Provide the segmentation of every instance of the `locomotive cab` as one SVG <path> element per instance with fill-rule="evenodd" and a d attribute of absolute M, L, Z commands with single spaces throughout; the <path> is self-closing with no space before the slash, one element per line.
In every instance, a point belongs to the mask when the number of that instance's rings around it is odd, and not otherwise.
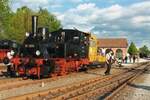
<path fill-rule="evenodd" d="M 54 40 L 53 41 L 57 47 L 55 47 L 59 50 L 55 50 L 56 52 L 54 53 L 52 53 L 59 57 L 68 58 L 84 58 L 88 57 L 88 53 L 89 39 L 89 34 L 76 30 L 70 29 L 61 29 L 57 31 L 50 33 L 54 36 Z M 63 52 L 60 52 L 61 51 Z"/>

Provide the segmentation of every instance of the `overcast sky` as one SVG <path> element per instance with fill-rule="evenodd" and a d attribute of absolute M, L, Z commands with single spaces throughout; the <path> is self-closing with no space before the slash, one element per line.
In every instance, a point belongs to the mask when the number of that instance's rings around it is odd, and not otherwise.
<path fill-rule="evenodd" d="M 52 13 L 56 15 L 58 19 L 62 22 L 63 28 L 71 28 L 75 27 L 80 30 L 83 31 L 89 31 L 94 33 L 95 34 L 99 37 L 118 37 L 127 38 L 129 42 L 133 41 L 139 47 L 146 45 L 150 47 L 150 0 L 12 0 L 11 7 L 13 11 L 16 11 L 16 9 L 22 6 L 27 6 L 30 8 L 34 10 L 38 10 L 40 8 L 38 7 L 46 8 Z"/>

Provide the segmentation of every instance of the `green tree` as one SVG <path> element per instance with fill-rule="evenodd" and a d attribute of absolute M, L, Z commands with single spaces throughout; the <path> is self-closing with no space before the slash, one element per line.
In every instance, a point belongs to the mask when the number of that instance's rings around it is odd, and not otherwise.
<path fill-rule="evenodd" d="M 51 33 L 52 30 L 53 31 L 55 31 L 61 28 L 61 24 L 59 20 L 57 20 L 57 19 L 53 14 L 49 13 L 47 9 L 44 9 L 40 8 L 39 11 L 35 12 L 34 12 L 30 9 L 28 7 L 24 6 L 20 8 L 18 8 L 16 12 L 11 12 L 9 5 L 10 1 L 8 0 L 0 0 L 0 35 L 1 39 L 3 38 L 8 39 L 15 40 L 19 42 L 21 42 L 23 41 L 25 37 L 25 33 L 27 32 L 31 32 L 32 28 L 32 24 L 31 17 L 33 15 L 37 15 L 39 16 L 39 20 L 38 23 L 39 23 L 38 27 L 47 27 Z"/>
<path fill-rule="evenodd" d="M 25 33 L 27 32 L 31 32 L 32 30 L 32 25 L 31 16 L 34 15 L 38 15 L 39 18 L 38 23 L 38 27 L 45 27 L 49 28 L 49 31 L 53 31 L 58 30 L 61 26 L 60 21 L 57 20 L 55 16 L 51 14 L 45 9 L 41 9 L 37 12 L 33 12 L 32 10 L 25 6 L 22 7 L 17 9 L 16 13 L 13 14 L 10 20 L 10 22 L 7 33 L 7 38 L 10 39 L 15 40 L 19 42 L 22 42 L 23 41 L 25 37 Z"/>
<path fill-rule="evenodd" d="M 146 45 L 142 46 L 144 47 L 139 48 L 140 57 L 148 57 L 149 54 L 150 56 L 150 51 Z"/>
<path fill-rule="evenodd" d="M 25 35 L 25 32 L 30 32 L 31 30 L 31 17 L 33 13 L 30 9 L 25 6 L 22 7 L 17 9 L 16 13 L 14 13 L 9 21 L 11 21 L 8 23 L 10 23 L 8 27 L 7 34 L 7 38 L 10 39 L 15 40 L 19 42 L 20 42 L 24 39 Z"/>
<path fill-rule="evenodd" d="M 8 19 L 9 19 L 11 15 L 11 11 L 9 7 L 9 0 L 0 0 L 0 37 L 1 39 L 6 37 L 5 32 L 7 30 L 7 26 L 9 22 Z"/>
<path fill-rule="evenodd" d="M 137 54 L 138 52 L 138 51 L 134 43 L 132 41 L 128 49 L 128 53 L 132 56 Z"/>
<path fill-rule="evenodd" d="M 47 9 L 44 9 L 40 8 L 37 14 L 39 17 L 38 22 L 38 26 L 41 27 L 47 27 L 48 28 L 50 32 L 55 31 L 61 28 L 61 24 L 59 20 L 57 20 L 56 16 L 52 15 L 54 14 L 49 13 Z"/>

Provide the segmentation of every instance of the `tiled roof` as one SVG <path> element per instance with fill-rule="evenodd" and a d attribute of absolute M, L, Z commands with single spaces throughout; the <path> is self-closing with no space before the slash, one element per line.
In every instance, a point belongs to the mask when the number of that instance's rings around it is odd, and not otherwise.
<path fill-rule="evenodd" d="M 126 38 L 99 38 L 98 41 L 98 46 L 101 48 L 127 48 L 128 47 L 128 43 Z"/>

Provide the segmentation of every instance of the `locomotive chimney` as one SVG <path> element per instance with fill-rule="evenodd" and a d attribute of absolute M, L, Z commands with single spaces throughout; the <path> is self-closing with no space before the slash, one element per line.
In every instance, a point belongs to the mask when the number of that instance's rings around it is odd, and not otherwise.
<path fill-rule="evenodd" d="M 37 32 L 38 20 L 38 16 L 34 16 L 36 15 L 32 16 L 32 34 L 36 34 Z"/>

